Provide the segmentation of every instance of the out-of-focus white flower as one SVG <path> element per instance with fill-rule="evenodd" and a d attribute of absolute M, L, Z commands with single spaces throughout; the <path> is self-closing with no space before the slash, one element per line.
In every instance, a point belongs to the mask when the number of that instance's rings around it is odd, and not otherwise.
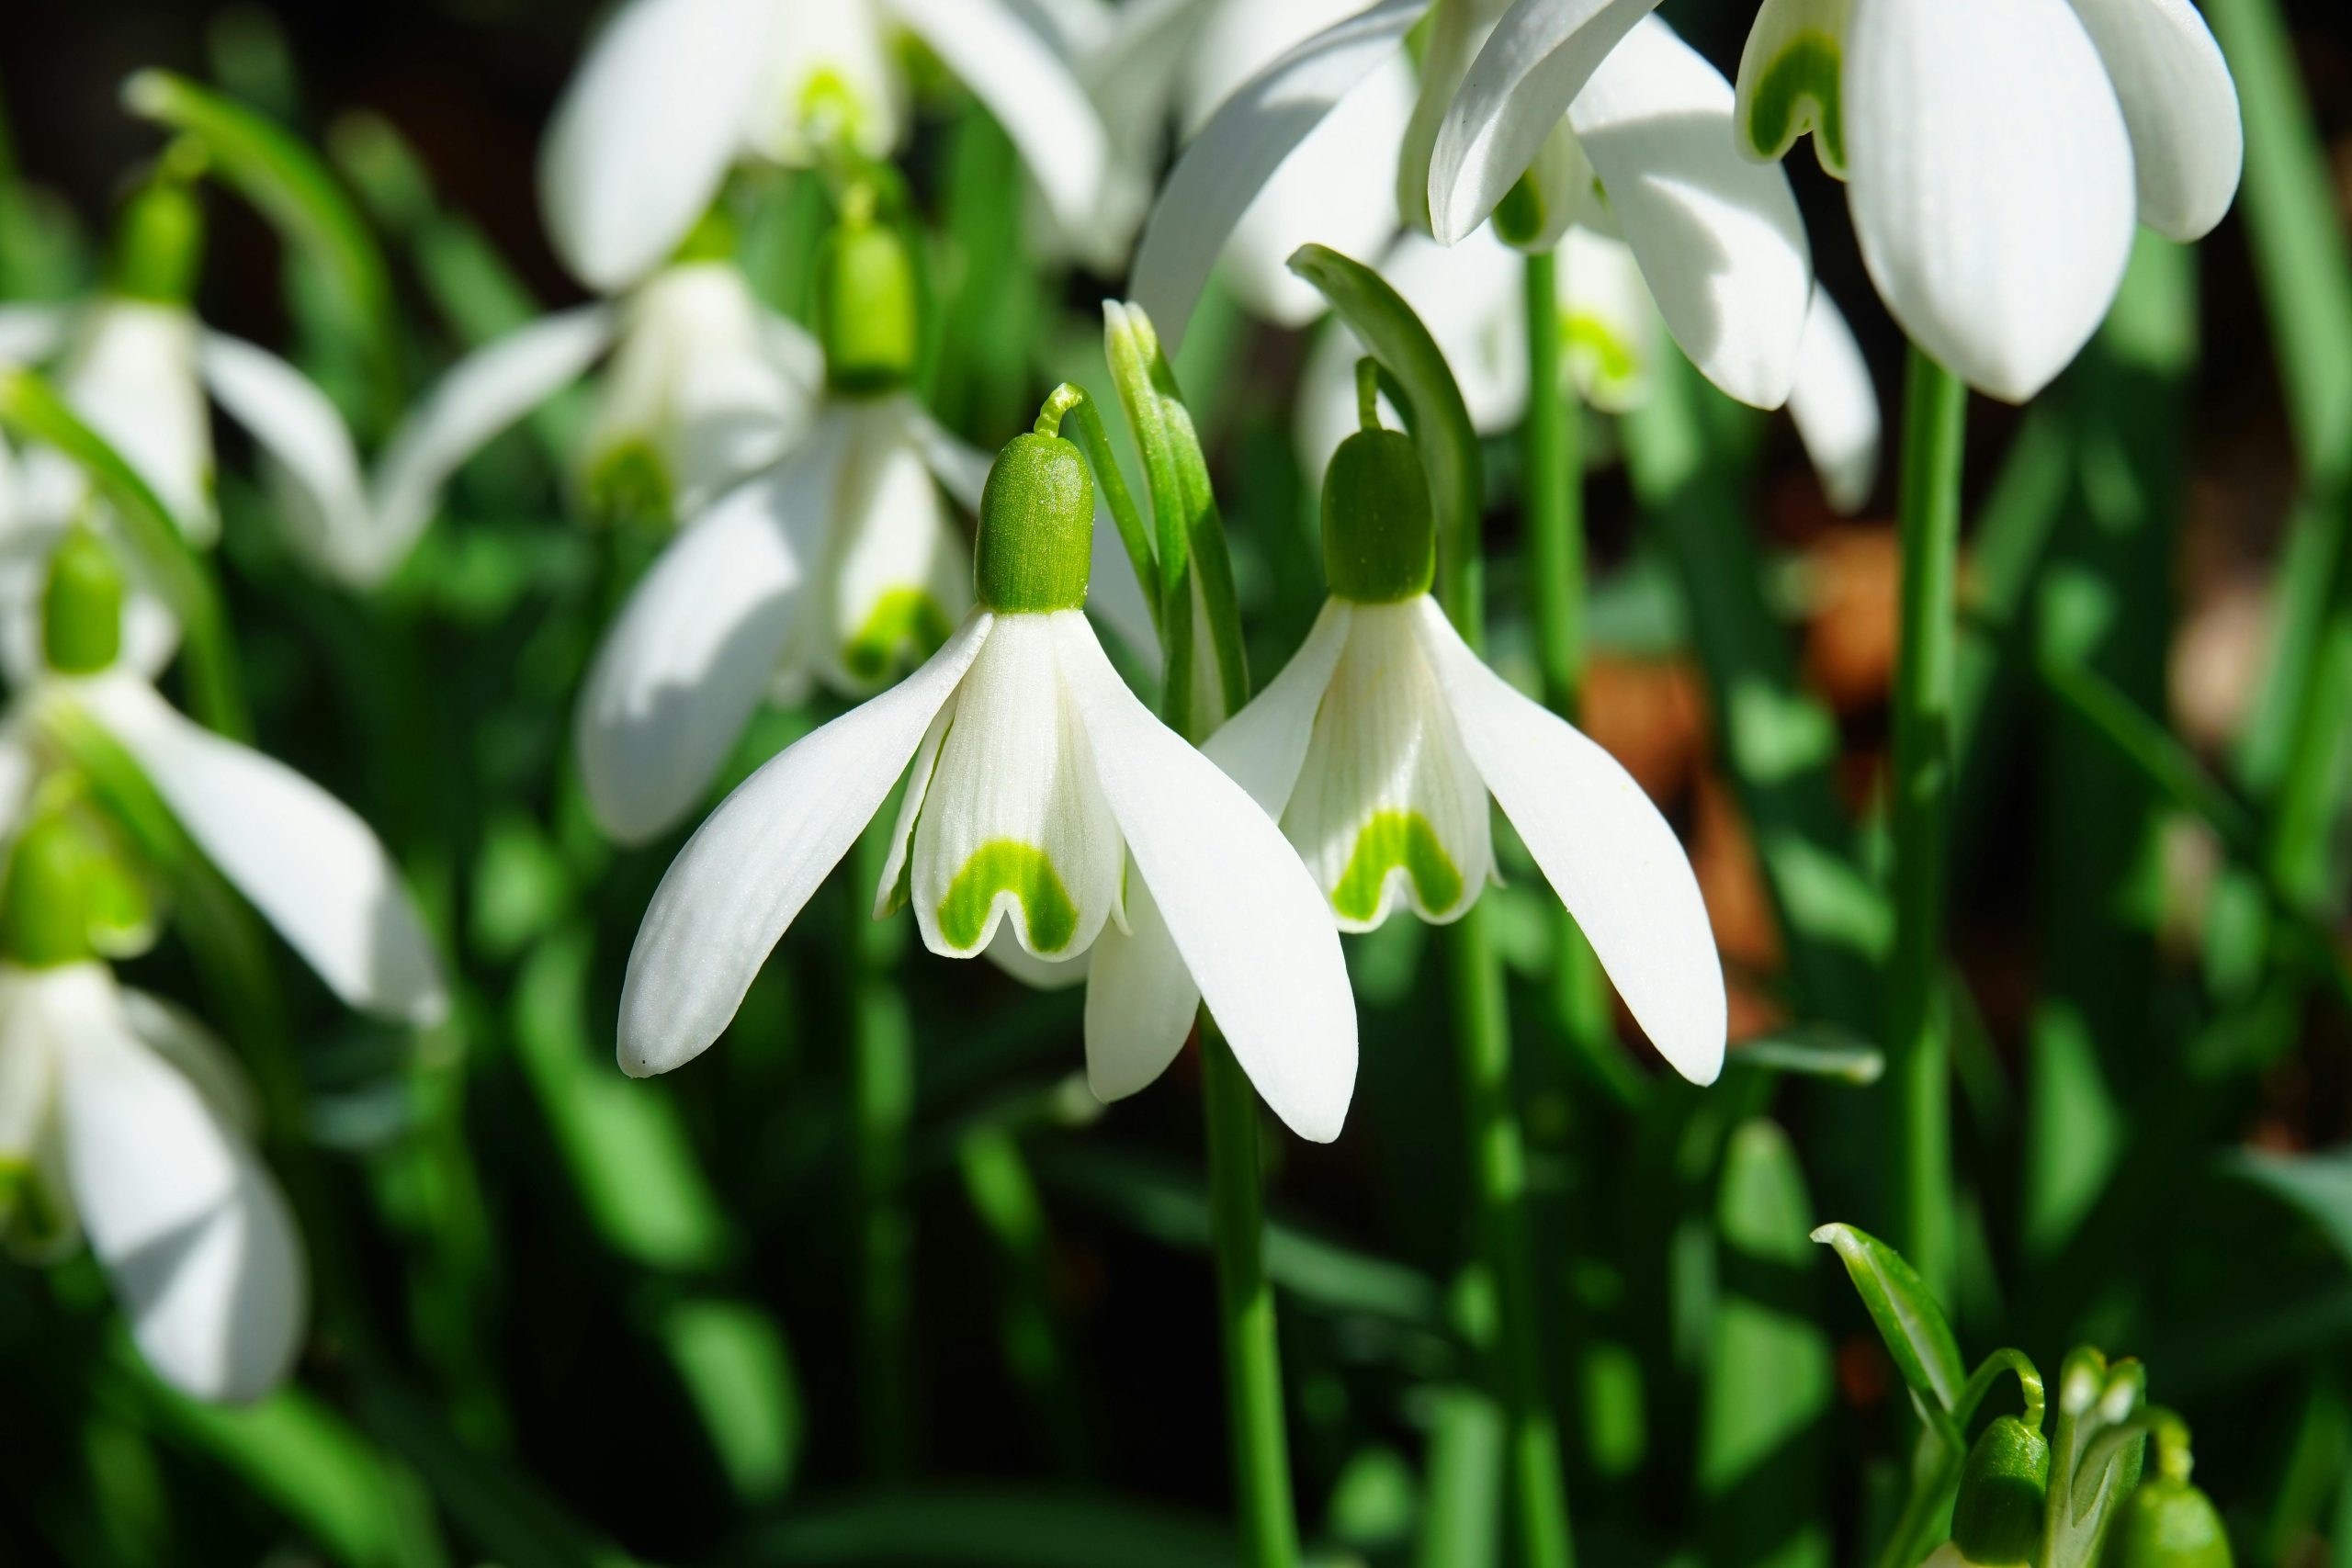
<path fill-rule="evenodd" d="M 1957 8 L 1935 0 L 1763 0 L 1739 64 L 1737 138 L 1745 156 L 1777 160 L 1808 130 L 1823 166 L 1848 181 L 1849 206 L 1864 260 L 1888 310 L 1921 348 L 1980 390 L 2016 402 L 2032 396 L 2071 361 L 2102 319 L 2121 283 L 2136 219 L 2171 240 L 2194 241 L 2226 212 L 2239 180 L 2244 144 L 2234 85 L 2222 54 L 2190 0 L 1996 0 Z"/>
<path fill-rule="evenodd" d="M 896 55 L 900 28 L 915 34 L 991 111 L 1016 143 L 1064 227 L 1080 231 L 1093 222 L 1108 155 L 1102 123 L 1063 57 L 1008 0 L 629 0 L 599 36 L 555 113 L 542 151 L 541 204 L 559 255 L 592 288 L 613 294 L 645 276 L 672 254 L 716 196 L 729 167 L 746 154 L 789 164 L 809 164 L 829 141 L 877 160 L 899 145 L 907 118 L 908 81 Z"/>

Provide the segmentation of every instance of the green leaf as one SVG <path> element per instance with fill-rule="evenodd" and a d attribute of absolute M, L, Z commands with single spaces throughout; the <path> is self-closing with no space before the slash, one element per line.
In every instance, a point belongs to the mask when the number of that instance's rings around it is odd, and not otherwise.
<path fill-rule="evenodd" d="M 1967 1375 L 1955 1338 L 1943 1312 L 1909 1263 L 1892 1247 L 1850 1225 L 1834 1223 L 1813 1231 L 1811 1239 L 1835 1247 L 1907 1385 L 1939 1411 L 1950 1411 L 1960 1396 Z"/>
<path fill-rule="evenodd" d="M 1222 1521 L 1093 1493 L 1017 1489 L 1001 1486 L 965 1489 L 933 1488 L 874 1492 L 821 1508 L 800 1508 L 791 1519 L 754 1534 L 730 1560 L 747 1564 L 900 1564 L 964 1568 L 1097 1568 L 1109 1558 L 1125 1568 L 1227 1568 L 1235 1559 L 1228 1527 Z"/>
<path fill-rule="evenodd" d="M 1785 1030 L 1772 1035 L 1740 1042 L 1728 1052 L 1727 1066 L 1819 1078 L 1861 1086 L 1876 1083 L 1883 1076 L 1885 1062 L 1882 1050 L 1857 1035 L 1831 1024 L 1817 1024 Z"/>
<path fill-rule="evenodd" d="M 2312 1220 L 2348 1263 L 2352 1265 L 2352 1148 L 2341 1148 L 2324 1153 L 2293 1156 L 2254 1152 L 2230 1157 L 2222 1168 L 2230 1174 L 2277 1197 Z"/>

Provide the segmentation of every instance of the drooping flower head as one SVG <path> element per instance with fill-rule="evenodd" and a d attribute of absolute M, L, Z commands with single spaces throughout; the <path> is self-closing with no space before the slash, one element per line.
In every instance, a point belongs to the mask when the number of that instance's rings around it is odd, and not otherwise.
<path fill-rule="evenodd" d="M 1046 964 L 1071 964 L 1143 923 L 1181 953 L 1202 995 L 1268 1104 L 1304 1137 L 1335 1137 L 1353 1087 L 1355 1017 L 1336 933 L 1318 892 L 1271 819 L 1224 774 L 1148 711 L 1115 674 L 1083 612 L 1092 565 L 1095 496 L 1088 467 L 1050 408 L 1038 431 L 1011 442 L 989 474 L 974 560 L 974 607 L 940 650 L 904 681 L 784 751 L 729 796 L 685 846 L 656 893 L 632 952 L 621 1005 L 619 1060 L 633 1076 L 670 1070 L 702 1052 L 726 1027 L 766 955 L 820 883 L 908 773 L 891 851 L 875 897 L 877 914 L 911 903 L 925 947 L 946 957 L 972 957 L 1001 941 Z M 1136 1091 L 1158 1076 L 1182 1041 L 1141 1040 L 1123 1023 L 1159 1001 L 1121 988 L 1136 976 L 1097 963 L 1088 979 L 1089 1079 L 1105 1098 Z"/>

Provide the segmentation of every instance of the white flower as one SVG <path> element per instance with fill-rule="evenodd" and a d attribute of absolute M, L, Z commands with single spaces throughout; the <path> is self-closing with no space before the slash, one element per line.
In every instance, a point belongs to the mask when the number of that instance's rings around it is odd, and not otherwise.
<path fill-rule="evenodd" d="M 252 1150 L 253 1096 L 232 1057 L 201 1025 L 164 1001 L 119 987 L 104 964 L 85 962 L 35 968 L 0 961 L 0 1205 L 17 1234 L 38 1229 L 44 1252 L 64 1249 L 81 1231 L 108 1272 L 143 1357 L 172 1385 L 199 1399 L 245 1401 L 262 1396 L 283 1378 L 300 1344 L 307 1314 L 307 1278 L 300 1241 L 284 1197 Z"/>
<path fill-rule="evenodd" d="M 1419 235 L 1403 235 L 1379 266 L 1381 274 L 1424 321 L 1455 375 L 1476 428 L 1483 435 L 1506 435 L 1521 425 L 1529 390 L 1521 257 L 1485 230 L 1449 248 Z M 1661 341 L 1657 312 L 1634 259 L 1625 244 L 1577 225 L 1558 242 L 1558 297 L 1565 367 L 1584 401 L 1603 413 L 1624 413 L 1647 400 Z M 1883 431 L 1876 393 L 1866 364 L 1835 303 L 1817 286 L 1787 407 L 1834 509 L 1851 513 L 1866 502 L 1876 479 Z M 1308 472 L 1319 472 L 1358 422 L 1354 365 L 1364 350 L 1351 330 L 1335 321 L 1316 343 L 1302 378 L 1297 409 L 1298 445 Z"/>
<path fill-rule="evenodd" d="M 1990 0 L 1956 7 L 1938 0 L 1764 0 L 1741 58 L 1738 95 L 1739 148 L 1749 158 L 1779 158 L 1808 129 L 1824 166 L 1848 179 L 1849 206 L 1864 260 L 1889 310 L 1921 348 L 1983 392 L 2018 402 L 2034 394 L 2072 360 L 2104 316 L 2120 284 L 2136 220 L 2173 241 L 2194 241 L 2219 222 L 2236 192 L 2244 148 L 2235 89 L 2223 56 L 2190 0 Z"/>
<path fill-rule="evenodd" d="M 379 578 L 402 560 L 437 508 L 441 489 L 465 461 L 503 431 L 609 356 L 581 468 L 585 486 L 636 481 L 674 516 L 691 516 L 735 482 L 784 455 L 807 429 L 823 375 L 822 352 L 805 330 L 758 302 L 735 264 L 721 260 L 682 261 L 657 273 L 621 299 L 548 315 L 483 347 L 450 370 L 391 438 L 375 473 L 366 572 Z"/>
<path fill-rule="evenodd" d="M 558 254 L 588 286 L 609 294 L 635 282 L 669 257 L 717 194 L 730 165 L 747 153 L 790 164 L 808 164 L 830 140 L 878 160 L 899 144 L 907 118 L 908 86 L 893 55 L 895 28 L 911 29 L 981 99 L 1020 149 L 1062 223 L 1074 231 L 1091 222 L 1107 164 L 1103 128 L 1065 62 L 1004 0 L 629 0 L 598 38 L 551 121 L 539 166 L 541 202 Z"/>
<path fill-rule="evenodd" d="M 1701 371 L 1730 395 L 1759 407 L 1778 407 L 1788 396 L 1811 297 L 1811 254 L 1791 189 L 1778 171 L 1742 164 L 1730 146 L 1734 92 L 1723 76 L 1649 12 L 1656 0 L 1519 0 L 1498 15 L 1492 0 L 1437 0 L 1418 105 L 1400 145 L 1397 182 L 1405 221 L 1451 244 L 1474 232 L 1527 173 L 1538 200 L 1519 243 L 1549 246 L 1576 220 L 1624 239 L 1671 333 Z M 1385 0 L 1298 45 L 1233 94 L 1187 148 L 1169 179 L 1139 245 L 1132 288 L 1173 344 L 1218 253 L 1252 200 L 1314 129 L 1398 58 L 1406 37 L 1433 0 Z"/>
<path fill-rule="evenodd" d="M 1147 902 L 1266 1102 L 1300 1135 L 1323 1142 L 1337 1134 L 1354 1084 L 1355 1016 L 1336 933 L 1317 890 L 1269 818 L 1238 787 L 1142 706 L 1114 672 L 1083 613 L 1092 501 L 1076 449 L 1053 442 L 1054 490 L 1003 479 L 1008 463 L 1037 457 L 1037 436 L 1019 438 L 991 477 L 979 551 L 980 604 L 936 655 L 903 682 L 782 752 L 729 796 L 685 846 L 656 893 L 632 953 L 621 1003 L 619 1060 L 632 1076 L 670 1070 L 701 1053 L 726 1027 L 769 951 L 913 763 L 876 908 L 912 902 L 924 945 L 945 956 L 973 957 L 1004 932 L 1028 956 L 1063 965 L 1112 941 Z M 1148 1066 L 1127 1058 L 1127 1032 L 1094 1021 L 1106 977 L 1098 967 L 1089 984 L 1089 1077 L 1106 1097 L 1143 1088 L 1175 1050 Z"/>

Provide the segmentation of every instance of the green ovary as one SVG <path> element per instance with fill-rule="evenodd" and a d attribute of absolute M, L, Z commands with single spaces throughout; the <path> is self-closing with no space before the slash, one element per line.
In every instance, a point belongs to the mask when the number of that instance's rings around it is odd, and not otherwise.
<path fill-rule="evenodd" d="M 1460 899 L 1464 886 L 1462 875 L 1446 853 L 1429 820 L 1419 813 L 1391 809 L 1374 812 L 1359 834 L 1345 870 L 1331 896 L 1333 907 L 1344 919 L 1367 923 L 1379 912 L 1383 887 L 1392 869 L 1405 867 L 1421 908 L 1431 912 L 1450 911 Z"/>
<path fill-rule="evenodd" d="M 919 661 L 941 647 L 953 630 L 944 611 L 934 598 L 921 590 L 901 589 L 884 593 L 857 632 L 845 644 L 842 655 L 845 668 L 858 680 L 870 682 L 883 680 L 902 650 Z"/>
<path fill-rule="evenodd" d="M 1076 932 L 1078 910 L 1045 851 L 1010 838 L 991 840 L 975 852 L 957 874 L 937 909 L 938 930 L 950 945 L 961 951 L 978 948 L 999 893 L 1012 892 L 1022 904 L 1031 949 L 1041 955 L 1058 953 L 1069 946 Z"/>
<path fill-rule="evenodd" d="M 650 442 L 634 438 L 613 446 L 594 461 L 586 486 L 589 509 L 598 518 L 612 522 L 626 519 L 665 521 L 672 515 L 673 493 L 667 466 Z"/>
<path fill-rule="evenodd" d="M 1837 174 L 1845 168 L 1840 85 L 1843 57 L 1838 41 L 1826 34 L 1809 31 L 1792 38 L 1760 80 L 1753 96 L 1746 131 L 1751 147 L 1770 156 L 1784 152 L 1811 119 L 1824 167 Z"/>

